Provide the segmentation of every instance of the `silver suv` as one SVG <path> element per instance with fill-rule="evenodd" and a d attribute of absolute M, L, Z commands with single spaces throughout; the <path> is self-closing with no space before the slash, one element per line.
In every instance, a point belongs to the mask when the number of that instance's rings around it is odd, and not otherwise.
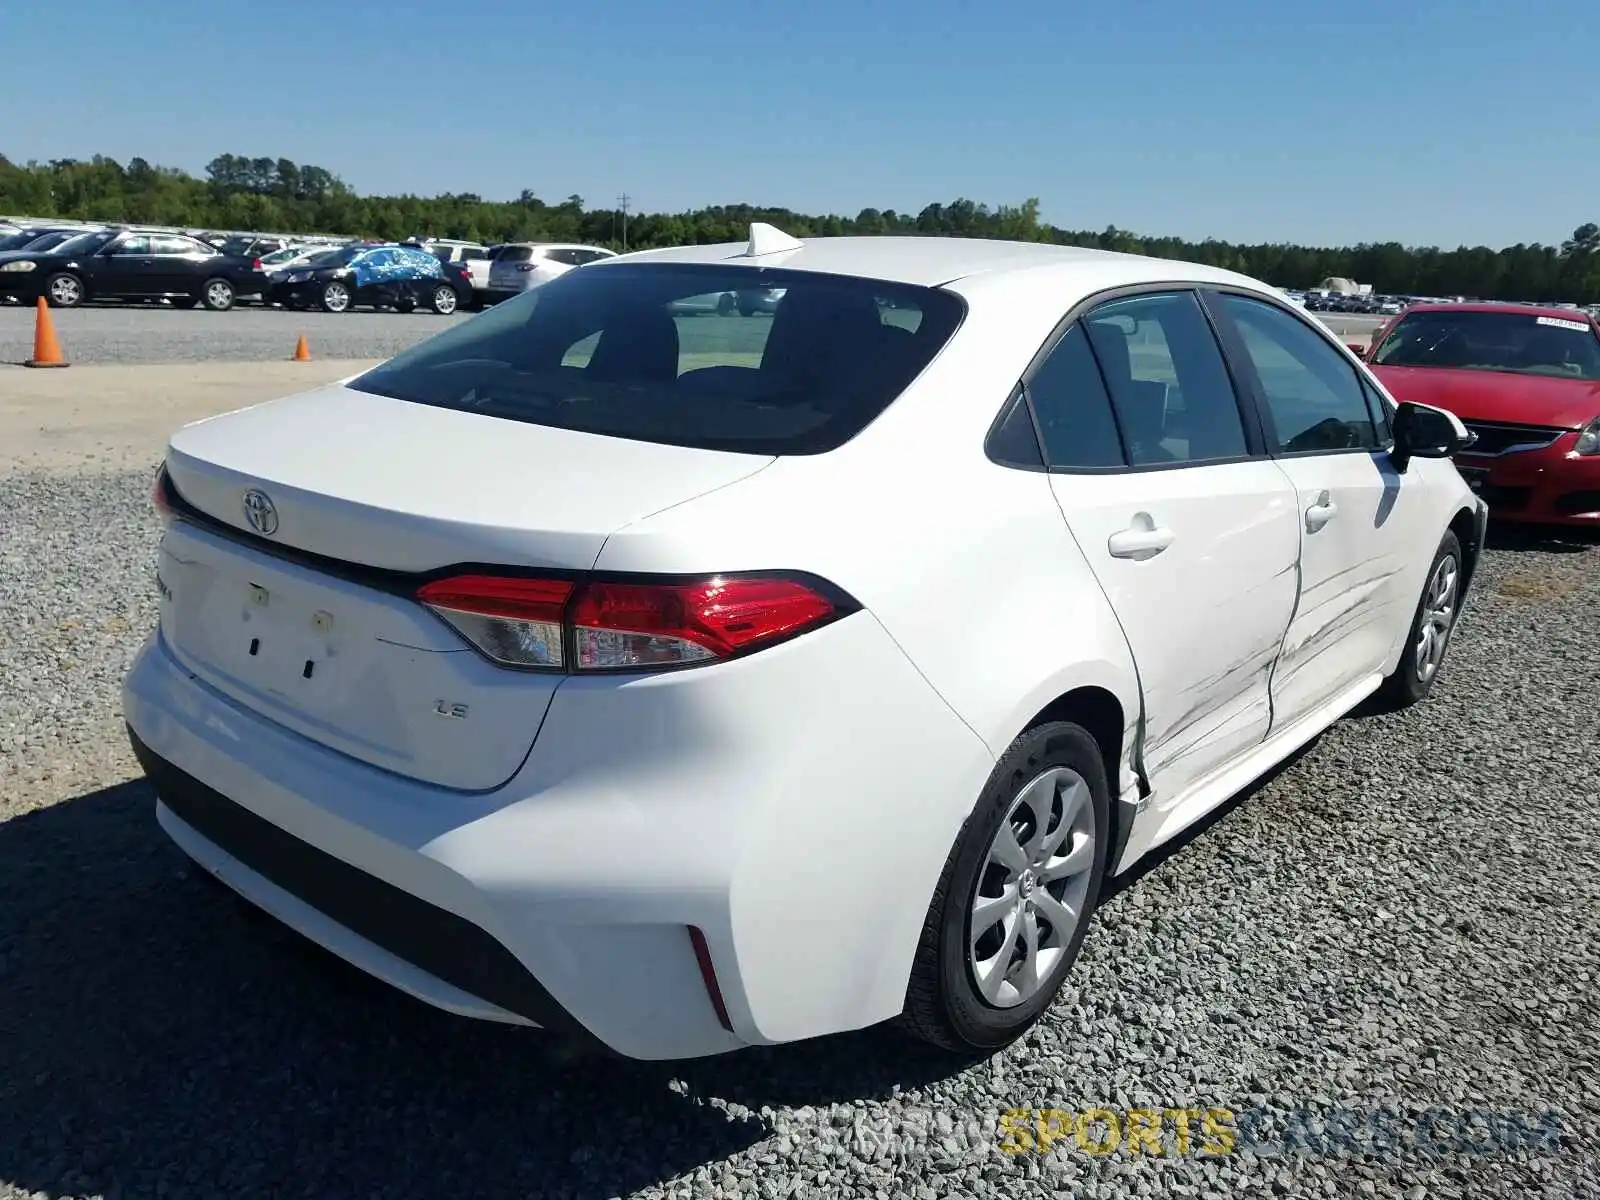
<path fill-rule="evenodd" d="M 488 299 L 497 301 L 532 289 L 578 266 L 615 255 L 611 250 L 588 245 L 549 243 L 510 243 L 500 247 L 491 261 L 488 276 Z"/>

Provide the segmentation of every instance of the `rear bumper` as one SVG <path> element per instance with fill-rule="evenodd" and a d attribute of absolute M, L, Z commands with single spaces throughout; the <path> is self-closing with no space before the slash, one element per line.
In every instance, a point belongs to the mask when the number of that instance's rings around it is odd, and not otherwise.
<path fill-rule="evenodd" d="M 1463 473 L 1488 471 L 1477 491 L 1488 504 L 1494 520 L 1600 527 L 1600 456 L 1579 456 L 1572 452 L 1578 436 L 1575 432 L 1566 434 L 1548 448 L 1487 458 L 1463 453 L 1456 461 Z"/>
<path fill-rule="evenodd" d="M 645 679 L 571 679 L 562 684 L 523 770 L 496 793 L 460 793 L 404 779 L 318 745 L 236 705 L 180 668 L 157 633 L 142 650 L 124 685 L 124 710 L 134 746 L 161 799 L 160 823 L 188 854 L 253 902 L 348 961 L 436 1006 L 476 1017 L 542 1026 L 590 1038 L 629 1058 L 680 1059 L 862 1027 L 899 1013 L 925 910 L 950 847 L 993 764 L 992 754 L 931 690 L 868 612 L 743 661 Z M 718 1020 L 688 929 L 702 930 L 731 1029 Z"/>

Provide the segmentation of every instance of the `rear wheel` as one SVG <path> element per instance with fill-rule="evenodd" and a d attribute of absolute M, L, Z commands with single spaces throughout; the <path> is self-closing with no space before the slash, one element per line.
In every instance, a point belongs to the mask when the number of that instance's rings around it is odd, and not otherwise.
<path fill-rule="evenodd" d="M 47 280 L 44 291 L 49 307 L 70 308 L 80 306 L 85 298 L 85 290 L 81 280 L 75 275 L 63 272 L 53 275 Z"/>
<path fill-rule="evenodd" d="M 1402 655 L 1395 671 L 1385 681 L 1379 695 L 1381 703 L 1392 710 L 1417 704 L 1430 693 L 1438 677 L 1459 610 L 1463 558 L 1459 540 L 1453 532 L 1446 533 L 1431 563 Z"/>
<path fill-rule="evenodd" d="M 1053 1001 L 1078 952 L 1098 896 L 1105 865 L 1111 805 L 1103 760 L 1093 736 L 1076 724 L 1057 722 L 1038 726 L 1020 735 L 1000 759 L 949 857 L 927 915 L 908 990 L 902 1023 L 917 1037 L 958 1053 L 991 1052 L 1008 1045 L 1032 1026 Z"/>
<path fill-rule="evenodd" d="M 434 288 L 432 295 L 431 304 L 434 311 L 442 315 L 450 315 L 456 311 L 459 303 L 459 299 L 453 287 L 446 285 L 439 285 Z"/>
<path fill-rule="evenodd" d="M 236 297 L 234 287 L 227 279 L 213 278 L 205 283 L 202 289 L 201 300 L 207 309 L 213 311 L 227 311 L 234 307 Z"/>

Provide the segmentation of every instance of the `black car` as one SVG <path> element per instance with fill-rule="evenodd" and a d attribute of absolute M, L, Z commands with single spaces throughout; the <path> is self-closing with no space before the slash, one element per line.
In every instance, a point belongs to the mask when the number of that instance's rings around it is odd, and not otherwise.
<path fill-rule="evenodd" d="M 269 301 L 291 308 L 319 307 L 328 312 L 344 312 L 361 305 L 410 312 L 422 305 L 442 314 L 455 313 L 471 296 L 470 278 L 463 264 L 442 264 L 434 255 L 411 245 L 356 245 L 330 250 L 280 274 L 272 284 Z"/>
<path fill-rule="evenodd" d="M 153 300 L 168 298 L 176 308 L 193 308 L 197 303 L 217 312 L 233 308 L 237 296 L 260 295 L 267 283 L 258 261 L 222 254 L 194 238 L 179 234 L 110 229 L 81 234 L 45 251 L 15 251 L 0 255 L 0 295 L 31 302 L 42 296 L 53 307 L 73 308 L 90 299 Z"/>
<path fill-rule="evenodd" d="M 72 237 L 90 231 L 84 226 L 59 226 L 42 224 L 11 230 L 0 230 L 0 254 L 32 248 L 41 251 L 51 248 Z"/>

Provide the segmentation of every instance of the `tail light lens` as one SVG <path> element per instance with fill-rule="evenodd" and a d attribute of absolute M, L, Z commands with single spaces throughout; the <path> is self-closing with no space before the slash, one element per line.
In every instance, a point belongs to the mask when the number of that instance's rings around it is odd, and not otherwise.
<path fill-rule="evenodd" d="M 252 260 L 252 270 L 258 272 L 262 270 L 262 261 L 259 257 Z"/>
<path fill-rule="evenodd" d="M 577 582 L 464 574 L 432 582 L 419 589 L 416 597 L 490 660 L 511 667 L 577 671 L 642 671 L 702 664 L 743 655 L 827 623 L 860 607 L 852 600 L 823 582 L 785 576 L 716 576 L 690 581 Z"/>
<path fill-rule="evenodd" d="M 164 522 L 171 519 L 172 511 L 167 494 L 167 473 L 164 460 L 156 471 L 152 489 L 152 501 L 159 515 Z"/>

